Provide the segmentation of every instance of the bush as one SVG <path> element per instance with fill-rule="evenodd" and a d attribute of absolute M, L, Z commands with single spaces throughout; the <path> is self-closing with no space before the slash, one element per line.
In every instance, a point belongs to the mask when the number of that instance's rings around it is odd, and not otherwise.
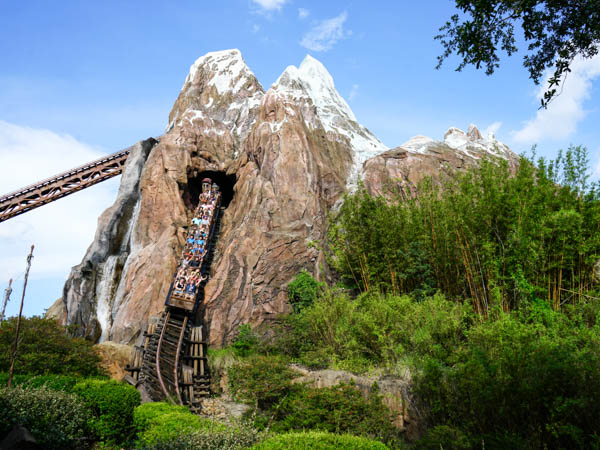
<path fill-rule="evenodd" d="M 473 447 L 464 433 L 457 429 L 444 425 L 436 426 L 427 431 L 425 435 L 415 444 L 415 448 L 419 450 L 438 450 L 442 449 L 451 450 L 465 450 L 470 449 Z"/>
<path fill-rule="evenodd" d="M 328 366 L 359 373 L 383 366 L 393 371 L 399 366 L 405 366 L 407 360 L 415 356 L 427 355 L 444 360 L 465 340 L 465 331 L 475 319 L 471 306 L 450 301 L 440 293 L 418 302 L 406 295 L 402 296 L 372 292 L 361 295 L 354 299 L 344 292 L 325 290 L 310 307 L 305 308 L 302 313 L 289 316 L 278 331 L 278 336 L 270 347 L 272 351 L 279 351 L 310 367 L 322 368 Z"/>
<path fill-rule="evenodd" d="M 87 434 L 87 424 L 91 414 L 81 400 L 74 395 L 49 389 L 45 387 L 37 389 L 25 389 L 18 387 L 6 388 L 0 388 L 0 439 L 8 433 L 15 424 L 20 424 L 30 431 L 40 445 L 45 448 L 84 448 Z"/>
<path fill-rule="evenodd" d="M 133 435 L 133 412 L 135 407 L 140 404 L 140 394 L 134 387 L 112 380 L 88 380 L 77 383 L 73 388 L 73 393 L 80 397 L 92 412 L 94 417 L 90 420 L 90 429 L 99 440 L 110 444 L 127 442 Z"/>
<path fill-rule="evenodd" d="M 287 285 L 288 298 L 295 312 L 299 312 L 310 305 L 315 301 L 324 285 L 324 283 L 319 282 L 312 277 L 308 271 L 303 270 Z"/>
<path fill-rule="evenodd" d="M 383 404 L 380 396 L 372 393 L 367 399 L 356 387 L 345 384 L 341 384 L 327 388 L 311 388 L 300 386 L 294 390 L 290 396 L 283 400 L 275 411 L 275 421 L 272 426 L 272 431 L 281 432 L 296 430 L 315 430 L 366 436 L 385 442 L 392 442 L 398 439 L 398 433 L 391 423 L 391 414 L 388 408 Z"/>
<path fill-rule="evenodd" d="M 426 359 L 416 385 L 420 398 L 426 400 L 431 424 L 444 424 L 461 429 L 479 442 L 483 440 L 488 448 L 593 448 L 598 442 L 600 407 L 597 401 L 600 396 L 600 330 L 597 326 L 590 328 L 547 307 L 536 307 L 521 317 L 516 314 L 502 314 L 498 319 L 485 321 L 475 326 L 467 333 L 468 341 L 456 350 L 450 359 L 453 364 L 445 364 L 433 359 Z"/>
<path fill-rule="evenodd" d="M 135 408 L 133 414 L 133 422 L 136 432 L 142 432 L 147 429 L 155 418 L 166 414 L 177 413 L 188 414 L 189 410 L 185 407 L 164 402 L 150 402 L 139 405 Z"/>
<path fill-rule="evenodd" d="M 281 358 L 255 355 L 233 365 L 228 370 L 229 383 L 233 394 L 236 399 L 256 406 L 261 409 L 266 409 L 276 403 L 292 389 L 291 381 L 296 375 L 294 371 L 290 369 L 285 361 Z"/>
<path fill-rule="evenodd" d="M 234 428 L 224 431 L 219 430 L 194 432 L 189 434 L 181 434 L 173 438 L 166 440 L 158 440 L 146 448 L 153 450 L 220 450 L 225 449 L 232 450 L 248 448 L 262 440 L 263 435 L 254 429 L 250 428 Z"/>
<path fill-rule="evenodd" d="M 158 414 L 147 422 L 146 429 L 138 434 L 138 446 L 144 447 L 161 443 L 161 445 L 166 445 L 180 436 L 187 435 L 200 431 L 215 432 L 225 432 L 228 428 L 223 424 L 206 419 L 204 419 L 192 414 L 189 412 L 167 412 L 163 414 Z"/>
<path fill-rule="evenodd" d="M 363 437 L 352 436 L 348 435 L 340 435 L 322 432 L 305 432 L 303 433 L 288 433 L 274 436 L 252 447 L 252 449 L 259 450 L 307 450 L 311 449 L 320 450 L 384 450 L 389 447 L 379 442 L 373 441 Z"/>
<path fill-rule="evenodd" d="M 233 341 L 231 346 L 236 356 L 244 357 L 249 355 L 254 352 L 258 344 L 258 339 L 254 332 L 249 324 L 244 324 L 239 327 L 237 336 Z"/>
<path fill-rule="evenodd" d="M 64 327 L 55 320 L 35 316 L 30 318 L 22 318 L 19 349 L 14 368 L 14 373 L 43 375 L 50 374 L 61 374 L 77 376 L 86 376 L 101 375 L 102 371 L 99 365 L 100 358 L 95 351 L 91 342 L 78 338 L 71 338 Z M 6 372 L 9 370 L 17 318 L 12 317 L 0 324 L 0 372 Z"/>

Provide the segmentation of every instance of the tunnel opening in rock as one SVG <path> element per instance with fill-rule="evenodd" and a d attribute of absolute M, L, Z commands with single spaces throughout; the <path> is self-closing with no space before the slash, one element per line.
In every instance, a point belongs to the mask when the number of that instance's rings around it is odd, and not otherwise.
<path fill-rule="evenodd" d="M 236 182 L 236 174 L 231 174 L 229 175 L 221 171 L 194 171 L 188 174 L 188 181 L 182 195 L 185 205 L 190 209 L 195 209 L 198 203 L 199 196 L 202 191 L 202 180 L 206 178 L 211 178 L 212 182 L 217 184 L 221 192 L 221 206 L 227 208 L 233 197 L 234 193 L 234 186 Z"/>

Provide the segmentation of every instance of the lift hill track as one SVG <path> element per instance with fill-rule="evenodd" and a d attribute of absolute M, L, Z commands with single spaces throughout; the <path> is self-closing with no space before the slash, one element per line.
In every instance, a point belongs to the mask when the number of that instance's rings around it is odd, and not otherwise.
<path fill-rule="evenodd" d="M 142 345 L 135 347 L 131 362 L 126 369 L 129 373 L 128 381 L 138 386 L 142 383 L 153 400 L 169 399 L 182 405 L 188 405 L 197 412 L 201 398 L 210 395 L 210 378 L 207 364 L 205 335 L 203 323 L 203 311 L 200 307 L 204 297 L 204 289 L 214 254 L 214 250 L 219 231 L 222 212 L 220 190 L 216 183 L 211 184 L 212 180 L 207 178 L 202 182 L 202 190 L 192 223 L 188 228 L 188 239 L 193 234 L 195 243 L 186 242 L 182 259 L 170 287 L 165 303 L 165 309 L 159 318 L 152 318 L 143 335 Z M 131 149 L 125 149 L 25 187 L 0 197 L 0 222 L 4 221 L 121 174 Z M 198 241 L 202 241 L 202 252 L 195 251 Z M 196 258 L 196 253 L 200 253 L 200 258 Z"/>
<path fill-rule="evenodd" d="M 165 309 L 158 319 L 151 320 L 143 336 L 142 346 L 135 346 L 131 364 L 127 368 L 130 374 L 129 381 L 138 387 L 141 383 L 153 400 L 169 399 L 181 405 L 189 405 L 193 411 L 198 411 L 201 398 L 210 394 L 210 380 L 207 362 L 202 303 L 204 296 L 204 288 L 214 254 L 214 250 L 219 231 L 222 211 L 221 204 L 221 193 L 217 185 L 207 178 L 203 180 L 199 204 L 194 214 L 194 218 L 187 230 L 187 239 L 182 258 L 173 279 L 165 303 Z"/>

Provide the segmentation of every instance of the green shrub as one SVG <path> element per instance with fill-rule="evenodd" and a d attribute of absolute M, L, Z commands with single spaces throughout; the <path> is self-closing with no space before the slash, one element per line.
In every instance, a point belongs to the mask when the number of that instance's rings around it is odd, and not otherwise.
<path fill-rule="evenodd" d="M 437 450 L 441 449 L 450 450 L 465 450 L 470 449 L 473 447 L 464 433 L 457 429 L 444 425 L 440 425 L 429 429 L 423 437 L 414 445 L 417 450 Z"/>
<path fill-rule="evenodd" d="M 323 287 L 324 283 L 319 282 L 312 277 L 308 271 L 303 270 L 287 285 L 288 298 L 295 312 L 299 312 L 313 303 L 316 299 Z"/>
<path fill-rule="evenodd" d="M 21 424 L 30 431 L 40 445 L 46 448 L 84 448 L 86 443 L 87 426 L 90 416 L 90 412 L 79 398 L 71 394 L 53 390 L 44 387 L 37 389 L 26 389 L 18 386 L 10 388 L 0 388 L 0 439 L 10 431 L 15 424 Z"/>
<path fill-rule="evenodd" d="M 380 396 L 372 393 L 367 399 L 356 387 L 345 384 L 341 384 L 327 388 L 311 388 L 300 386 L 281 402 L 274 412 L 275 420 L 271 428 L 274 432 L 281 432 L 297 430 L 315 430 L 366 436 L 385 442 L 392 442 L 398 439 L 398 433 L 391 423 L 391 414 L 388 408 L 383 404 Z"/>
<path fill-rule="evenodd" d="M 236 356 L 244 357 L 249 355 L 254 352 L 258 344 L 258 339 L 254 332 L 249 324 L 244 324 L 239 327 L 237 336 L 233 341 L 231 346 Z"/>
<path fill-rule="evenodd" d="M 597 326 L 589 328 L 576 320 L 569 320 L 565 314 L 552 311 L 549 307 L 543 309 L 532 307 L 530 314 L 502 314 L 498 319 L 485 321 L 475 326 L 467 333 L 468 341 L 456 349 L 448 364 L 429 358 L 425 359 L 420 376 L 416 377 L 416 387 L 420 398 L 426 401 L 430 423 L 456 427 L 474 437 L 476 442 L 485 441 L 487 448 L 592 448 L 597 444 L 600 389 L 600 330 Z"/>
<path fill-rule="evenodd" d="M 24 384 L 36 375 L 18 374 L 13 374 L 12 382 L 11 386 L 16 386 Z M 8 383 L 9 374 L 6 372 L 2 372 L 0 375 L 0 387 L 6 387 Z"/>
<path fill-rule="evenodd" d="M 346 435 L 340 435 L 323 432 L 305 432 L 303 433 L 288 433 L 274 436 L 252 447 L 252 449 L 259 450 L 307 450 L 311 449 L 320 450 L 386 450 L 388 447 L 380 442 L 375 441 L 362 437 Z"/>
<path fill-rule="evenodd" d="M 353 299 L 347 293 L 326 289 L 312 305 L 304 309 L 302 313 L 290 315 L 276 331 L 278 336 L 270 346 L 271 351 L 280 351 L 307 366 L 321 368 L 329 366 L 358 373 L 382 366 L 392 370 L 414 356 L 428 355 L 444 360 L 465 340 L 465 331 L 476 318 L 470 306 L 450 301 L 440 293 L 417 302 L 408 295 L 400 296 L 370 292 Z"/>
<path fill-rule="evenodd" d="M 223 424 L 206 419 L 201 418 L 188 412 L 181 412 L 167 412 L 163 414 L 158 414 L 148 421 L 146 429 L 138 434 L 138 446 L 143 447 L 161 443 L 165 444 L 183 435 L 187 435 L 198 431 L 217 432 L 225 432 L 228 428 Z"/>
<path fill-rule="evenodd" d="M 289 368 L 285 360 L 279 358 L 260 355 L 254 355 L 246 359 L 238 362 L 228 369 L 230 387 L 235 398 L 263 409 L 268 408 L 277 402 L 291 390 L 291 381 L 296 375 L 294 371 Z"/>
<path fill-rule="evenodd" d="M 25 387 L 38 388 L 43 386 L 49 389 L 66 392 L 71 392 L 73 388 L 82 378 L 65 375 L 41 375 L 30 378 L 22 384 Z"/>
<path fill-rule="evenodd" d="M 153 444 L 145 447 L 150 450 L 222 450 L 224 449 L 233 450 L 249 448 L 263 439 L 263 435 L 256 430 L 251 428 L 233 428 L 226 430 L 220 430 L 193 432 L 189 434 L 182 434 L 166 440 L 157 440 Z"/>
<path fill-rule="evenodd" d="M 19 352 L 15 362 L 14 372 L 20 374 L 34 374 L 38 375 L 55 374 L 62 374 L 76 376 L 88 376 L 99 375 L 103 373 L 99 365 L 99 355 L 94 351 L 92 342 L 78 338 L 71 338 L 68 334 L 66 328 L 58 324 L 57 320 L 35 317 L 23 318 L 21 324 Z M 11 318 L 0 324 L 0 372 L 8 372 L 10 365 L 10 358 L 16 327 L 16 318 Z"/>
<path fill-rule="evenodd" d="M 133 414 L 133 422 L 136 432 L 142 432 L 147 429 L 155 418 L 166 414 L 177 413 L 188 414 L 189 410 L 185 407 L 164 402 L 150 402 L 139 405 L 135 408 Z"/>
<path fill-rule="evenodd" d="M 140 394 L 134 387 L 112 380 L 88 380 L 77 383 L 73 388 L 73 393 L 80 397 L 92 412 L 94 417 L 90 420 L 90 429 L 99 440 L 110 444 L 127 442 L 133 435 L 133 412 L 136 406 L 140 404 Z"/>

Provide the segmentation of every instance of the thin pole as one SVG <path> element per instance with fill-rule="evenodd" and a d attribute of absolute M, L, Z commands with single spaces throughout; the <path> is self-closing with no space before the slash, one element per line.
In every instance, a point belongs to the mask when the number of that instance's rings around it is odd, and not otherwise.
<path fill-rule="evenodd" d="M 9 279 L 9 284 L 6 290 L 5 291 L 5 297 L 4 299 L 2 311 L 0 315 L 0 323 L 4 320 L 7 303 L 10 299 L 10 296 L 12 292 L 11 284 L 12 286 L 12 279 Z"/>
<path fill-rule="evenodd" d="M 9 373 L 8 384 L 8 388 L 12 387 L 11 386 L 12 379 L 14 367 L 14 363 L 16 358 L 18 347 L 18 343 L 22 313 L 29 272 L 33 255 L 34 245 L 32 245 L 30 253 L 27 257 L 27 266 L 24 278 L 24 283 L 19 313 L 17 320 L 17 324 L 16 328 L 15 337 L 11 359 L 11 363 Z"/>

